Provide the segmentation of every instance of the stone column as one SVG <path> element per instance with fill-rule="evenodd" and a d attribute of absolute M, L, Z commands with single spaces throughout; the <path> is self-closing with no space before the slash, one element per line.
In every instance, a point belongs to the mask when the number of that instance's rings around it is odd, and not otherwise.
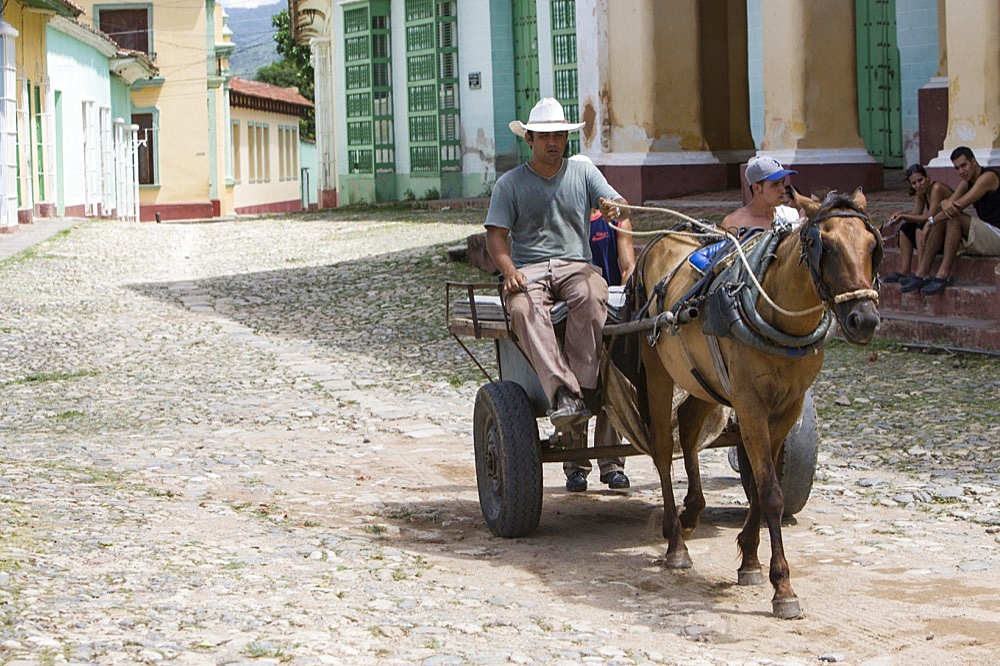
<path fill-rule="evenodd" d="M 858 116 L 854 4 L 846 0 L 762 0 L 762 29 L 763 35 L 765 132 L 760 152 L 770 155 L 799 172 L 793 183 L 805 192 L 821 185 L 848 192 L 860 185 L 869 191 L 883 189 L 882 167 L 866 150 L 860 134 Z"/>
<path fill-rule="evenodd" d="M 703 126 L 703 66 L 700 44 L 701 2 L 694 0 L 583 0 L 577 3 L 578 58 L 581 119 L 587 122 L 582 138 L 582 151 L 592 157 L 622 194 L 633 203 L 687 192 L 726 189 L 726 166 L 711 152 Z"/>
<path fill-rule="evenodd" d="M 945 0 L 946 24 L 946 62 L 950 64 L 948 71 L 949 89 L 948 114 L 948 127 L 943 149 L 931 163 L 932 167 L 952 168 L 950 153 L 956 147 L 964 145 L 973 149 L 980 164 L 994 166 L 1000 164 L 1000 41 L 996 38 L 1000 26 L 1000 4 L 993 0 Z"/>

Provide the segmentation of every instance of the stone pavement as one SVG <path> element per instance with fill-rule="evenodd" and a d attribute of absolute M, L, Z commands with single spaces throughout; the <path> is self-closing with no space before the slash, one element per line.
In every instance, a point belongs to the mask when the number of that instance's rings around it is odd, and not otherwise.
<path fill-rule="evenodd" d="M 478 515 L 471 457 L 471 404 L 481 380 L 443 329 L 441 282 L 445 248 L 480 227 L 480 218 L 448 219 L 442 212 L 355 220 L 350 212 L 337 219 L 264 219 L 201 225 L 133 224 L 90 220 L 0 266 L 0 388 L 0 441 L 0 662 L 18 666 L 53 664 L 277 664 L 642 663 L 663 662 L 662 641 L 646 630 L 630 641 L 631 625 L 594 624 L 563 599 L 542 599 L 533 573 L 499 562 Z M 695 659 L 703 650 L 682 636 L 700 636 L 716 621 L 695 613 L 705 602 L 664 600 L 654 611 L 671 630 L 673 656 Z M 412 307 L 413 297 L 432 289 L 435 307 Z M 412 548 L 396 542 L 401 530 L 412 536 Z M 462 544 L 464 530 L 476 535 L 475 543 Z"/>
<path fill-rule="evenodd" d="M 9 664 L 165 664 L 754 663 L 815 663 L 815 654 L 729 645 L 738 629 L 732 608 L 709 598 L 664 593 L 650 555 L 663 549 L 656 531 L 631 522 L 631 546 L 621 545 L 616 522 L 630 506 L 591 492 L 586 498 L 609 525 L 581 523 L 587 538 L 571 541 L 579 549 L 604 527 L 604 535 L 574 561 L 538 559 L 546 539 L 499 541 L 484 535 L 471 473 L 471 406 L 481 379 L 444 330 L 441 276 L 482 279 L 463 267 L 444 264 L 444 248 L 481 229 L 481 214 L 345 211 L 338 214 L 187 225 L 86 221 L 0 266 L 0 661 Z M 996 405 L 973 400 L 1000 390 L 995 365 L 935 366 L 939 386 L 928 387 L 923 368 L 894 368 L 884 383 L 857 380 L 852 359 L 834 360 L 823 390 L 837 392 L 829 451 L 815 494 L 834 503 L 833 515 L 856 512 L 850 505 L 940 516 L 957 541 L 988 547 L 963 562 L 978 585 L 996 572 L 994 537 L 984 544 L 981 526 L 999 527 Z M 629 462 L 636 504 L 657 506 L 655 473 L 644 457 Z M 882 525 L 862 511 L 873 558 L 918 558 L 878 531 Z M 890 471 L 896 462 L 925 475 L 911 482 Z M 740 501 L 738 485 L 724 492 L 727 504 Z M 732 561 L 731 533 L 726 534 L 727 574 Z M 704 568 L 690 579 L 723 577 Z M 864 486 L 854 483 L 857 467 L 864 466 Z M 608 565 L 607 548 L 625 565 Z M 636 587 L 639 574 L 649 579 L 649 590 Z M 558 469 L 546 485 L 558 488 Z"/>

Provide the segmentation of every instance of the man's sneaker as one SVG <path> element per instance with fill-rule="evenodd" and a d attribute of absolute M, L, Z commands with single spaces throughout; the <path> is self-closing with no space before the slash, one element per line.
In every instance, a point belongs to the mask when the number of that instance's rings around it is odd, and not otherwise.
<path fill-rule="evenodd" d="M 600 481 L 608 485 L 609 489 L 614 490 L 619 490 L 628 489 L 630 486 L 630 481 L 623 471 L 616 470 L 600 476 Z"/>
<path fill-rule="evenodd" d="M 583 492 L 587 490 L 588 484 L 586 477 L 582 471 L 578 470 L 572 472 L 567 476 L 566 483 L 566 490 L 569 492 Z"/>
<path fill-rule="evenodd" d="M 591 417 L 591 413 L 586 407 L 582 399 L 572 393 L 566 387 L 560 387 L 556 392 L 556 407 L 549 415 L 551 423 L 559 430 L 565 430 L 577 424 L 586 422 Z"/>

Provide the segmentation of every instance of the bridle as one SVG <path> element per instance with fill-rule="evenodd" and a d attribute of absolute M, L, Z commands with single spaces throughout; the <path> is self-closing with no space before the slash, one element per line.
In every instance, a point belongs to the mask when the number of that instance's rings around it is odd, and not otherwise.
<path fill-rule="evenodd" d="M 881 235 L 871 222 L 867 214 L 851 200 L 839 196 L 821 207 L 816 216 L 809 219 L 800 229 L 800 246 L 801 250 L 800 263 L 807 263 L 816 291 L 822 302 L 831 307 L 848 301 L 868 299 L 878 304 L 878 282 L 877 272 L 884 255 L 883 241 Z M 830 218 L 857 218 L 862 220 L 867 231 L 873 235 L 876 241 L 876 246 L 872 255 L 872 287 L 833 295 L 823 279 L 821 263 L 823 251 L 823 243 L 819 224 Z M 840 210 L 846 206 L 850 211 Z"/>

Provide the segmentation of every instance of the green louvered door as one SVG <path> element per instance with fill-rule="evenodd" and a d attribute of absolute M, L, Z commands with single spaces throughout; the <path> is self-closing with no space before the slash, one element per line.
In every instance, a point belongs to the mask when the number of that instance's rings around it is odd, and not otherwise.
<path fill-rule="evenodd" d="M 513 0 L 513 33 L 515 105 L 517 119 L 526 122 L 531 109 L 539 99 L 540 92 L 539 77 L 537 19 L 535 0 Z M 520 161 L 525 162 L 531 158 L 526 142 L 519 140 L 518 145 Z"/>
<path fill-rule="evenodd" d="M 895 0 L 856 0 L 857 60 L 859 117 L 861 134 L 867 150 L 887 167 L 900 167 L 903 163 L 900 60 L 896 36 Z"/>

